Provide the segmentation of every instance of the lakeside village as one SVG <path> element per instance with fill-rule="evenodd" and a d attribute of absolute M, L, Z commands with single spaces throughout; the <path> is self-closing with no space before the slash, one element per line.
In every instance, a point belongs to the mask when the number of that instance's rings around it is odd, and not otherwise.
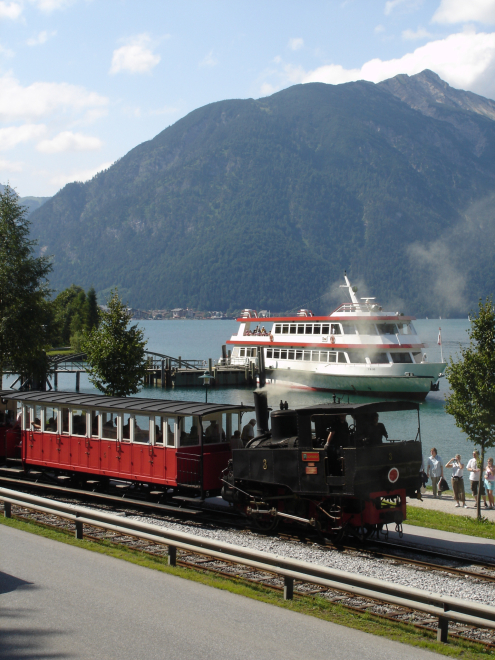
<path fill-rule="evenodd" d="M 177 308 L 169 310 L 164 309 L 148 310 L 144 310 L 133 308 L 127 308 L 133 320 L 182 320 L 186 319 L 191 320 L 218 320 L 235 319 L 239 317 L 242 312 L 229 314 L 219 311 L 197 311 L 187 308 Z M 266 318 L 270 316 L 270 310 L 261 310 L 258 314 L 258 318 Z M 99 305 L 102 310 L 106 312 L 107 307 Z"/>

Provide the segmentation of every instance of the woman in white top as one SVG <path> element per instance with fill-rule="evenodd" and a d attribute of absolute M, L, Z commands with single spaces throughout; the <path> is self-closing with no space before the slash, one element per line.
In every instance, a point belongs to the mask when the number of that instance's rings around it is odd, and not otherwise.
<path fill-rule="evenodd" d="M 464 464 L 462 463 L 460 454 L 458 454 L 446 463 L 445 468 L 452 468 L 452 475 L 451 480 L 455 501 L 456 499 L 456 507 L 460 507 L 462 502 L 462 507 L 467 508 L 465 501 L 465 491 L 463 477 Z"/>

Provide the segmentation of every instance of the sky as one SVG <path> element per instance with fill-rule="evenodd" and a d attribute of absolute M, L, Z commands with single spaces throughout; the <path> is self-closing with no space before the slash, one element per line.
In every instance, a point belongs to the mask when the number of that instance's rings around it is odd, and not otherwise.
<path fill-rule="evenodd" d="M 0 0 L 0 183 L 9 183 L 22 196 L 52 196 L 68 182 L 88 180 L 139 144 L 150 139 L 194 109 L 223 99 L 264 97 L 292 85 L 317 81 L 333 85 L 363 79 L 376 82 L 404 73 L 412 76 L 428 67 L 453 86 L 495 99 L 495 0 L 248 0 L 181 0 L 11 0 Z"/>

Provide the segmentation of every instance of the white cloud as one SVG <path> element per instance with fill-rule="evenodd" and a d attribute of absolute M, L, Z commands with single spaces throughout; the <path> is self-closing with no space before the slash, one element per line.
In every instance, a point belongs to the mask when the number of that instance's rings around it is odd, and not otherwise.
<path fill-rule="evenodd" d="M 10 161 L 2 159 L 0 159 L 0 171 L 21 172 L 23 168 L 23 163 L 21 162 Z"/>
<path fill-rule="evenodd" d="M 14 20 L 18 18 L 22 12 L 22 5 L 17 2 L 10 2 L 0 1 L 0 19 L 9 19 Z"/>
<path fill-rule="evenodd" d="M 52 114 L 57 111 L 72 111 L 78 112 L 100 108 L 104 108 L 108 103 L 108 99 L 94 92 L 90 92 L 83 87 L 64 83 L 35 82 L 24 88 L 10 73 L 0 77 L 0 121 L 27 119 L 28 120 Z"/>
<path fill-rule="evenodd" d="M 291 38 L 289 41 L 288 46 L 291 50 L 295 51 L 300 49 L 302 48 L 304 44 L 304 40 L 301 38 Z"/>
<path fill-rule="evenodd" d="M 455 87 L 471 90 L 486 94 L 495 92 L 492 74 L 495 68 L 495 33 L 477 33 L 473 31 L 467 31 L 450 35 L 444 39 L 432 41 L 399 58 L 385 61 L 378 59 L 369 60 L 360 69 L 348 69 L 336 64 L 326 65 L 301 75 L 294 71 L 286 77 L 292 82 L 321 82 L 336 84 L 364 79 L 373 82 L 378 82 L 402 73 L 413 75 L 425 69 L 431 69 Z"/>
<path fill-rule="evenodd" d="M 430 34 L 426 29 L 420 27 L 415 31 L 409 29 L 402 31 L 402 40 L 421 40 L 426 39 L 433 38 L 434 35 Z"/>
<path fill-rule="evenodd" d="M 431 21 L 445 24 L 460 23 L 465 23 L 473 21 L 491 24 L 495 24 L 495 4 L 494 0 L 442 0 Z"/>
<path fill-rule="evenodd" d="M 26 42 L 28 46 L 35 46 L 44 44 L 50 38 L 56 35 L 56 31 L 50 32 L 45 31 L 41 31 L 37 36 L 29 39 Z"/>
<path fill-rule="evenodd" d="M 85 135 L 80 133 L 74 133 L 70 131 L 65 131 L 60 133 L 52 139 L 45 139 L 38 143 L 36 149 L 43 153 L 50 154 L 64 152 L 69 152 L 92 151 L 99 150 L 103 144 L 99 138 Z"/>
<path fill-rule="evenodd" d="M 12 50 L 5 47 L 0 44 L 0 54 L 4 55 L 5 57 L 9 57 L 9 58 L 13 57 L 15 53 Z"/>
<path fill-rule="evenodd" d="M 385 15 L 390 15 L 390 13 L 394 10 L 396 6 L 403 4 L 403 3 L 408 0 L 388 0 L 386 1 L 384 11 Z"/>
<path fill-rule="evenodd" d="M 106 162 L 94 168 L 76 171 L 72 171 L 71 173 L 65 173 L 54 176 L 50 179 L 50 183 L 60 186 L 64 186 L 65 184 L 77 181 L 80 182 L 84 182 L 93 178 L 97 173 L 107 169 L 114 163 L 110 162 Z"/>
<path fill-rule="evenodd" d="M 127 71 L 131 73 L 144 73 L 148 72 L 160 62 L 161 58 L 151 50 L 152 41 L 148 34 L 140 34 L 128 40 L 127 44 L 113 51 L 112 61 L 110 71 L 111 75 L 123 71 Z"/>
<path fill-rule="evenodd" d="M 74 4 L 75 0 L 30 0 L 32 4 L 36 5 L 37 8 L 41 11 L 48 13 L 58 9 L 62 9 L 71 5 Z"/>
<path fill-rule="evenodd" d="M 217 65 L 218 64 L 218 60 L 214 57 L 213 50 L 211 50 L 199 63 L 200 68 L 201 67 L 212 67 Z"/>
<path fill-rule="evenodd" d="M 260 90 L 260 94 L 263 96 L 267 96 L 272 94 L 278 90 L 279 88 L 270 84 L 271 83 L 263 83 L 261 86 Z"/>
<path fill-rule="evenodd" d="M 0 128 L 0 151 L 4 151 L 12 148 L 21 143 L 39 139 L 45 135 L 47 130 L 45 124 L 23 124 L 25 125 Z"/>
<path fill-rule="evenodd" d="M 381 33 L 385 31 L 385 27 L 383 25 L 379 24 L 374 29 L 375 34 L 377 34 Z"/>

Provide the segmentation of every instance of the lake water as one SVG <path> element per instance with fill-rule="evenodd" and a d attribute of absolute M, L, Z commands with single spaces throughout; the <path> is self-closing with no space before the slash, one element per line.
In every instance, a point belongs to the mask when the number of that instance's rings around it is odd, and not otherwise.
<path fill-rule="evenodd" d="M 216 359 L 221 357 L 221 347 L 230 336 L 237 332 L 238 324 L 235 320 L 209 321 L 177 320 L 173 321 L 142 321 L 137 324 L 143 329 L 148 342 L 148 350 L 186 359 Z M 447 379 L 441 378 L 439 392 L 431 392 L 421 407 L 421 432 L 425 458 L 429 455 L 429 449 L 434 445 L 445 462 L 458 453 L 466 460 L 471 457 L 472 445 L 455 425 L 453 418 L 444 411 L 444 399 L 449 390 Z M 468 346 L 469 320 L 449 320 L 427 319 L 414 321 L 417 332 L 427 345 L 426 351 L 430 361 L 440 361 L 440 348 L 437 343 L 439 325 L 442 329 L 443 353 L 444 360 L 459 353 L 460 346 Z M 268 389 L 269 405 L 276 408 L 281 398 L 293 408 L 325 402 L 330 398 L 328 393 L 282 388 L 277 387 L 273 390 Z M 399 413 L 382 413 L 379 419 L 384 423 L 391 438 L 414 438 L 417 430 L 417 417 L 415 412 Z M 155 398 L 182 400 L 204 400 L 204 388 L 181 388 L 167 390 L 156 387 L 144 387 L 138 395 Z M 209 401 L 221 403 L 252 403 L 252 388 L 209 388 L 208 395 Z M 75 386 L 75 374 L 59 375 L 59 389 L 73 391 Z M 81 391 L 95 393 L 95 389 L 89 382 L 85 374 L 81 374 Z M 351 402 L 358 402 L 358 397 L 351 396 Z M 361 401 L 371 401 L 369 396 Z"/>

